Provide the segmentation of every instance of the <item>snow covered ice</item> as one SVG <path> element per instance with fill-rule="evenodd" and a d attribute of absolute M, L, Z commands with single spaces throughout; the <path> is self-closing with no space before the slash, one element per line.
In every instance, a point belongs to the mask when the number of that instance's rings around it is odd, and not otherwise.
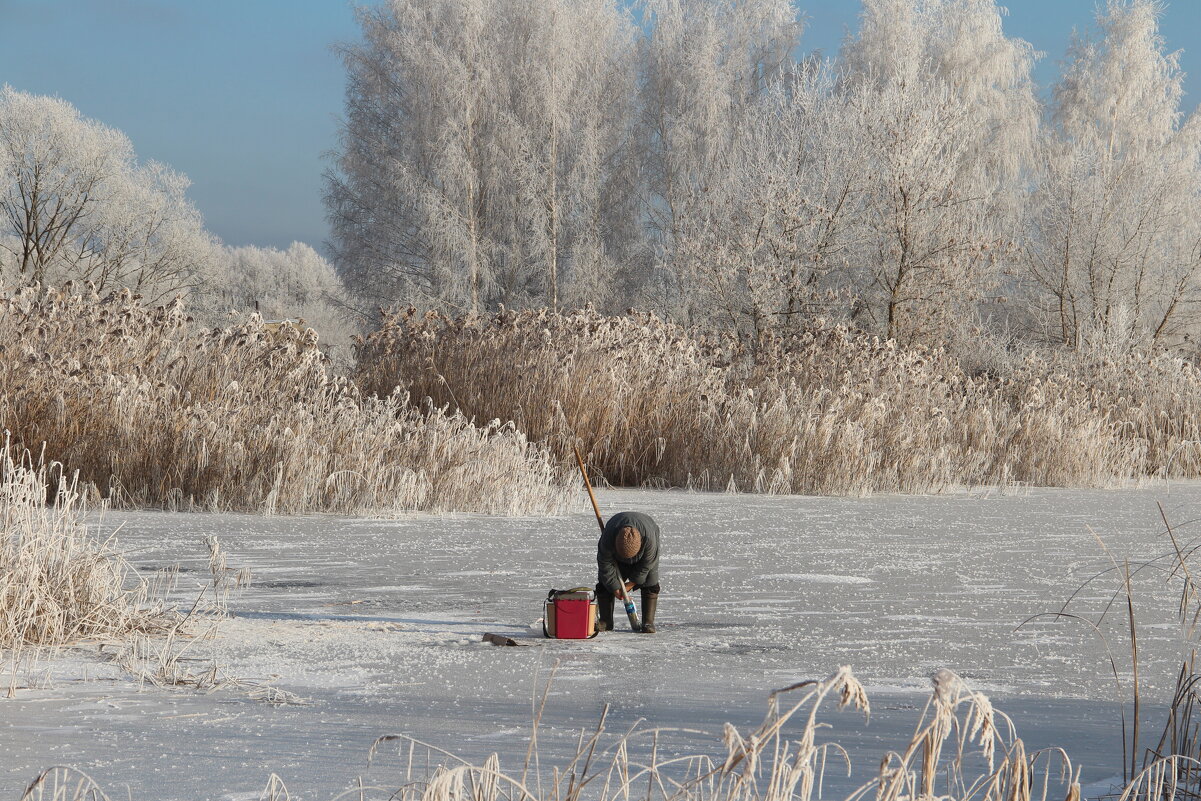
<path fill-rule="evenodd" d="M 128 785 L 135 800 L 235 796 L 261 789 L 272 771 L 304 798 L 329 798 L 362 775 L 372 784 L 400 784 L 403 761 L 385 749 L 367 772 L 367 750 L 379 735 L 405 733 L 472 760 L 499 751 L 503 766 L 518 768 L 525 752 L 535 680 L 560 660 L 539 739 L 543 764 L 574 750 L 578 729 L 594 726 L 606 703 L 612 732 L 643 718 L 652 726 L 700 730 L 663 735 L 662 752 L 718 753 L 721 724 L 758 725 L 770 690 L 851 664 L 872 695 L 872 719 L 829 711 L 821 738 L 846 745 L 859 769 L 851 779 L 829 772 L 824 796 L 839 797 L 875 767 L 882 751 L 908 738 L 937 668 L 955 669 L 1011 717 L 1031 748 L 1062 744 L 1082 766 L 1085 785 L 1121 772 L 1120 722 L 1104 646 L 1081 626 L 1044 619 L 1016 628 L 1034 614 L 1057 610 L 1079 584 L 1110 565 L 1090 527 L 1116 555 L 1138 561 L 1170 550 L 1155 502 L 1162 501 L 1170 520 L 1188 523 L 1201 505 L 1201 483 L 1115 491 L 1052 490 L 858 499 L 612 491 L 598 494 L 603 512 L 638 509 L 654 514 L 664 533 L 661 628 L 653 637 L 618 629 L 587 642 L 543 640 L 537 622 L 546 590 L 594 582 L 596 525 L 590 510 L 562 518 L 518 519 L 463 515 L 392 520 L 116 512 L 103 519 L 140 570 L 181 565 L 180 602 L 207 573 L 203 535 L 218 535 L 233 567 L 252 567 L 253 586 L 234 594 L 217 638 L 197 643 L 187 654 L 242 680 L 271 684 L 307 702 L 275 708 L 236 688 L 206 693 L 143 686 L 87 649 L 36 666 L 34 687 L 0 703 L 0 798 L 15 798 L 40 768 L 66 763 L 88 771 L 114 797 Z M 1169 694 L 1179 651 L 1170 589 L 1158 578 L 1136 584 L 1145 696 L 1153 707 Z M 1087 588 L 1081 610 L 1098 611 L 1114 585 L 1105 580 Z M 513 637 L 533 647 L 498 648 L 480 642 L 484 631 Z M 1113 642 L 1125 646 L 1116 616 Z"/>

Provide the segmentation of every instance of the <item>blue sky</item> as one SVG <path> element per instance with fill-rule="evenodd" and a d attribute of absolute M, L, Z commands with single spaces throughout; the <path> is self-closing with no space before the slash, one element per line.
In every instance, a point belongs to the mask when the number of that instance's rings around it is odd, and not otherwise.
<path fill-rule="evenodd" d="M 0 81 L 21 90 L 63 97 L 88 115 L 127 133 L 141 158 L 160 160 L 187 174 L 194 183 L 189 195 L 204 215 L 210 229 L 228 243 L 285 247 L 296 239 L 319 247 L 328 235 L 321 199 L 325 154 L 335 147 L 344 81 L 342 66 L 330 46 L 358 36 L 352 6 L 342 0 L 0 0 Z M 1027 40 L 1045 54 L 1037 73 L 1042 84 L 1052 80 L 1073 28 L 1087 27 L 1092 18 L 1095 0 L 1008 0 L 1007 32 Z M 1173 0 L 1164 15 L 1162 29 L 1170 49 L 1183 49 L 1182 64 L 1188 73 L 1189 107 L 1201 96 L 1201 1 Z M 801 48 L 832 53 L 855 22 L 860 0 L 799 0 L 809 24 Z"/>

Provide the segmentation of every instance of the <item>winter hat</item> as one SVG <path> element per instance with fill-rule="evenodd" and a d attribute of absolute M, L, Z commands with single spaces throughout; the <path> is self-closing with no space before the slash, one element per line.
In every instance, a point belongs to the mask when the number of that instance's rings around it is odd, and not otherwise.
<path fill-rule="evenodd" d="M 642 546 L 642 540 L 640 532 L 635 528 L 631 526 L 625 526 L 618 533 L 615 543 L 616 554 L 621 559 L 627 561 L 634 559 L 640 551 Z"/>

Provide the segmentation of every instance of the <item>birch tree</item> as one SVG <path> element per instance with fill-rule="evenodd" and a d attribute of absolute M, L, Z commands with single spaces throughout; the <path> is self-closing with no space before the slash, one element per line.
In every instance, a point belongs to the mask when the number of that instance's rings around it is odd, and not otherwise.
<path fill-rule="evenodd" d="M 865 0 L 860 30 L 841 53 L 848 107 L 859 119 L 854 124 L 869 146 L 860 301 L 855 314 L 864 324 L 888 336 L 936 337 L 950 318 L 969 316 L 1002 270 L 1018 236 L 1018 216 L 1037 129 L 1038 109 L 1030 76 L 1035 53 L 1027 43 L 1004 36 L 1000 10 L 992 0 Z"/>
<path fill-rule="evenodd" d="M 358 11 L 365 41 L 343 51 L 348 71 L 346 114 L 336 172 L 330 174 L 327 195 L 335 259 L 351 288 L 370 301 L 410 297 L 417 302 L 442 299 L 477 309 L 487 289 L 488 240 L 482 224 L 493 177 L 484 154 L 486 141 L 498 121 L 484 101 L 491 75 L 483 54 L 488 19 L 479 3 L 444 0 L 430 4 L 397 2 Z"/>
<path fill-rule="evenodd" d="M 719 164 L 750 111 L 778 75 L 789 65 L 801 31 L 796 8 L 789 0 L 643 0 L 643 26 L 648 32 L 643 44 L 641 114 L 645 144 L 646 210 L 655 262 L 666 268 L 662 276 L 669 283 L 678 282 L 682 266 L 677 254 L 685 227 L 694 226 L 705 213 L 705 196 L 718 180 Z M 671 309 L 671 296 L 659 300 Z M 687 307 L 673 309 L 687 315 Z"/>
<path fill-rule="evenodd" d="M 700 211 L 682 225 L 680 255 L 685 265 L 685 285 L 695 307 L 694 316 L 739 330 L 754 338 L 768 330 L 785 331 L 798 328 L 817 315 L 846 317 L 849 312 L 853 256 L 861 228 L 865 183 L 862 168 L 868 155 L 863 138 L 851 123 L 846 94 L 834 91 L 836 84 L 829 68 L 811 64 L 790 69 L 786 77 L 745 113 L 732 138 L 731 146 L 718 156 Z"/>
<path fill-rule="evenodd" d="M 982 171 L 973 141 L 978 122 L 949 86 L 935 82 L 919 88 L 898 82 L 877 90 L 853 89 L 847 97 L 847 110 L 853 114 L 852 129 L 864 144 L 867 153 L 861 236 L 858 241 L 857 300 L 853 315 L 863 326 L 892 338 L 935 342 L 948 325 L 970 315 L 997 268 L 997 257 L 1004 245 L 990 216 L 992 184 L 978 179 Z"/>
<path fill-rule="evenodd" d="M 159 163 L 138 164 L 130 141 L 121 132 L 81 116 L 73 106 L 59 99 L 34 95 L 0 87 L 0 282 L 9 286 L 86 279 L 102 290 L 130 287 L 155 300 L 193 288 L 210 276 L 215 264 L 216 242 L 204 229 L 200 215 L 185 197 L 187 178 Z"/>
<path fill-rule="evenodd" d="M 514 158 L 525 237 L 522 248 L 533 275 L 503 294 L 520 303 L 523 294 L 557 309 L 562 298 L 574 305 L 612 301 L 612 292 L 630 269 L 638 246 L 637 167 L 632 137 L 635 94 L 635 30 L 629 18 L 610 3 L 575 0 L 524 0 L 510 7 L 511 27 L 523 44 L 511 49 L 513 86 L 510 90 L 516 149 Z"/>
<path fill-rule="evenodd" d="M 1159 346 L 1177 341 L 1197 322 L 1201 288 L 1201 226 L 1195 210 L 1201 199 L 1201 121 L 1194 115 L 1186 119 L 1181 111 L 1183 77 L 1176 54 L 1166 52 L 1158 28 L 1159 4 L 1150 0 L 1110 0 L 1097 17 L 1099 36 L 1078 38 L 1070 48 L 1063 76 L 1054 89 L 1053 115 L 1041 143 L 1041 168 L 1029 222 L 1024 262 L 1036 290 L 1035 306 L 1048 339 L 1074 347 L 1089 345 L 1122 349 Z"/>
<path fill-rule="evenodd" d="M 981 165 L 1011 178 L 1023 169 L 1038 129 L 1039 109 L 1031 73 L 1037 55 L 1029 43 L 1006 35 L 1003 28 L 1004 9 L 993 0 L 863 0 L 859 31 L 845 45 L 840 55 L 843 73 L 848 82 L 881 86 L 896 84 L 917 86 L 941 83 L 971 112 L 980 125 L 972 143 L 986 156 Z"/>
<path fill-rule="evenodd" d="M 332 220 L 335 260 L 352 288 L 363 298 L 388 298 L 477 310 L 498 304 L 558 303 L 562 292 L 577 301 L 601 299 L 611 278 L 625 268 L 637 232 L 631 123 L 634 94 L 634 29 L 630 18 L 611 0 L 393 0 L 380 8 L 359 12 L 366 41 L 344 51 L 349 73 L 347 115 L 336 172 L 330 176 L 326 198 Z"/>

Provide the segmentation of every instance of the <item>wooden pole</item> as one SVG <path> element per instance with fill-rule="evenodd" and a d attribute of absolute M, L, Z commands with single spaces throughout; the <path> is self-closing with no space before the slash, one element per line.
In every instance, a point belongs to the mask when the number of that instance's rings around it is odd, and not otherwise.
<path fill-rule="evenodd" d="M 605 527 L 581 454 L 573 442 L 573 450 L 588 492 L 601 533 L 604 534 Z M 636 609 L 623 580 L 623 584 L 620 596 L 624 605 L 632 630 L 641 631 L 641 625 L 638 618 Z"/>
<path fill-rule="evenodd" d="M 577 462 L 586 486 L 587 490 L 598 524 L 602 533 L 604 533 L 604 523 L 595 497 L 589 479 L 582 457 L 577 447 L 573 444 L 573 450 L 577 459 Z"/>

